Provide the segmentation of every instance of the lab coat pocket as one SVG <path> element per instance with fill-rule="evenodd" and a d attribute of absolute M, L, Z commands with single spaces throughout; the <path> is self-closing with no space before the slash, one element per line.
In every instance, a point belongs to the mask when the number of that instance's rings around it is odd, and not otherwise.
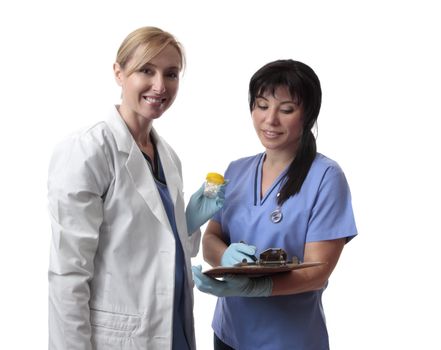
<path fill-rule="evenodd" d="M 120 345 L 125 342 L 131 342 L 136 332 L 139 328 L 141 323 L 141 318 L 137 315 L 124 314 L 95 309 L 90 308 L 90 320 L 92 328 L 92 338 L 95 345 L 108 346 L 112 344 L 119 343 Z"/>

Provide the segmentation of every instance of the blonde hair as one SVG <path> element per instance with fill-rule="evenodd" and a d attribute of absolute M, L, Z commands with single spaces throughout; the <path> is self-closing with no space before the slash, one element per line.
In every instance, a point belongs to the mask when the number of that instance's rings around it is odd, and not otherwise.
<path fill-rule="evenodd" d="M 128 68 L 127 74 L 129 75 L 142 67 L 160 53 L 163 49 L 169 45 L 172 45 L 179 53 L 181 60 L 181 71 L 185 65 L 185 54 L 182 46 L 173 35 L 156 27 L 146 26 L 148 27 L 142 27 L 131 32 L 123 41 L 117 53 L 116 61 L 123 69 Z M 131 65 L 131 67 L 126 67 L 127 63 L 138 49 L 140 47 L 143 51 L 138 60 Z"/>

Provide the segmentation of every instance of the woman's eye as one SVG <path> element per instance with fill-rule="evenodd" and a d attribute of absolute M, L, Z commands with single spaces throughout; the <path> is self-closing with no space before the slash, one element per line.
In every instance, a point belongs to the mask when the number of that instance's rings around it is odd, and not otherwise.
<path fill-rule="evenodd" d="M 146 74 L 150 75 L 154 73 L 153 72 L 150 68 L 144 68 L 140 69 L 140 72 Z"/>
<path fill-rule="evenodd" d="M 259 104 L 256 104 L 256 107 L 262 110 L 264 110 L 268 109 L 268 106 Z"/>
<path fill-rule="evenodd" d="M 290 114 L 294 112 L 294 110 L 292 109 L 284 109 L 280 111 L 284 114 Z"/>
<path fill-rule="evenodd" d="M 169 72 L 166 76 L 171 79 L 176 80 L 179 78 L 179 73 L 175 72 Z"/>

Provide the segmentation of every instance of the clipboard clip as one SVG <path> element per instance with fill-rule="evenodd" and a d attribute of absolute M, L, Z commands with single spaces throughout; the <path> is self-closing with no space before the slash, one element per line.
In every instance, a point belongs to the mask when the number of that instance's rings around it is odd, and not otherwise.
<path fill-rule="evenodd" d="M 255 258 L 255 262 L 248 262 L 245 258 L 241 263 L 237 263 L 235 266 L 241 267 L 246 266 L 283 266 L 289 263 L 294 264 L 300 264 L 298 257 L 293 256 L 291 261 L 288 261 L 287 254 L 282 248 L 268 248 L 259 255 L 259 259 Z"/>

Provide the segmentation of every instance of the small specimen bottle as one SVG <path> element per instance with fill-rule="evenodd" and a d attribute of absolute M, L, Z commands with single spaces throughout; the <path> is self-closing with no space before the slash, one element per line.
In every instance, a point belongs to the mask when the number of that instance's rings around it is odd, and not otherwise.
<path fill-rule="evenodd" d="M 206 177 L 204 192 L 204 195 L 209 198 L 215 198 L 220 188 L 224 183 L 224 177 L 221 175 L 217 173 L 208 173 Z"/>

